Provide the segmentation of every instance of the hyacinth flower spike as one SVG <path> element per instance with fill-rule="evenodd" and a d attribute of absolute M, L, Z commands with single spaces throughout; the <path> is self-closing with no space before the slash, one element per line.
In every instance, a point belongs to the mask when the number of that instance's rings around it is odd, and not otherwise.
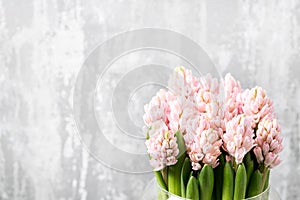
<path fill-rule="evenodd" d="M 218 158 L 221 153 L 220 148 L 222 144 L 220 135 L 222 132 L 222 128 L 216 129 L 211 127 L 213 127 L 206 118 L 202 116 L 199 116 L 194 119 L 194 123 L 192 123 L 195 129 L 189 128 L 186 130 L 194 130 L 195 132 L 194 137 L 190 145 L 188 153 L 190 159 L 192 163 L 192 167 L 194 171 L 198 174 L 198 180 L 200 192 L 200 199 L 206 200 L 210 200 L 212 198 L 214 186 L 214 173 L 213 168 L 217 167 L 219 163 L 218 162 Z"/>
<path fill-rule="evenodd" d="M 225 102 L 225 120 L 228 121 L 232 119 L 234 117 L 238 115 L 243 113 L 242 106 L 243 105 L 242 98 L 242 89 L 239 81 L 235 80 L 235 79 L 232 75 L 228 73 L 223 81 L 224 92 Z"/>
<path fill-rule="evenodd" d="M 259 165 L 258 169 L 254 172 L 250 179 L 248 188 L 247 197 L 251 197 L 257 195 L 265 190 L 268 186 L 269 179 L 270 169 L 276 166 L 281 162 L 278 155 L 279 152 L 282 151 L 282 140 L 280 136 L 280 127 L 275 117 L 273 105 L 271 99 L 267 96 L 265 91 L 260 87 L 256 86 L 250 90 L 246 90 L 243 95 L 244 101 L 243 109 L 245 113 L 252 118 L 252 126 L 256 129 L 255 146 L 253 150 L 256 158 L 256 161 Z M 270 147 L 272 143 L 272 149 Z"/>
<path fill-rule="evenodd" d="M 257 86 L 249 90 L 250 89 L 248 89 L 243 92 L 243 99 L 244 103 L 243 104 L 242 109 L 245 115 L 250 116 L 252 119 L 252 124 L 253 128 L 257 128 L 258 123 L 264 118 L 273 118 L 274 116 L 273 112 L 274 110 L 273 103 L 271 99 L 267 96 L 266 91 L 262 88 L 258 86 Z"/>
<path fill-rule="evenodd" d="M 247 185 L 247 174 L 246 169 L 243 163 L 244 156 L 254 147 L 254 138 L 253 140 L 254 135 L 252 127 L 252 122 L 250 118 L 242 114 L 233 117 L 230 121 L 226 122 L 226 132 L 223 136 L 223 148 L 229 155 L 227 158 L 229 162 L 232 162 L 234 171 L 236 172 L 235 182 L 230 184 L 229 180 L 232 181 L 232 173 L 229 168 L 230 167 L 229 163 L 224 169 L 223 192 L 227 190 L 232 191 L 231 185 L 235 185 L 234 186 L 233 200 L 239 200 L 244 199 L 246 195 Z M 230 198 L 231 193 L 227 197 L 223 197 L 226 199 Z M 229 177 L 225 177 L 226 174 Z"/>
<path fill-rule="evenodd" d="M 259 168 L 263 175 L 262 180 L 262 186 L 260 191 L 258 192 L 262 192 L 264 188 L 268 187 L 268 182 L 269 170 L 274 167 L 280 164 L 281 161 L 278 154 L 283 150 L 282 140 L 281 133 L 281 128 L 276 119 L 272 119 L 264 118 L 259 122 L 257 131 L 256 132 L 256 136 L 257 136 L 255 140 L 256 146 L 253 151 L 259 164 Z"/>

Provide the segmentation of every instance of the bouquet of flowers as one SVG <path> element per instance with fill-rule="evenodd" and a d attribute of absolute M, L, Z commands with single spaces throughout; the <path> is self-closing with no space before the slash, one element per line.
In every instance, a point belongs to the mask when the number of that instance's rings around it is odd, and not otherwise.
<path fill-rule="evenodd" d="M 220 82 L 215 78 L 209 75 L 199 77 L 193 76 L 192 72 L 182 67 L 177 67 L 168 83 L 168 91 L 161 89 L 157 93 L 145 107 L 145 113 L 143 117 L 146 127 L 146 145 L 150 160 L 157 182 L 161 188 L 177 196 L 195 200 L 209 200 L 213 199 L 232 200 L 240 200 L 260 194 L 268 188 L 269 182 L 270 170 L 281 162 L 278 154 L 283 150 L 280 126 L 275 116 L 272 100 L 266 94 L 265 90 L 257 86 L 251 89 L 243 90 L 239 82 L 228 73 Z M 167 194 L 159 194 L 158 199 L 167 199 Z"/>

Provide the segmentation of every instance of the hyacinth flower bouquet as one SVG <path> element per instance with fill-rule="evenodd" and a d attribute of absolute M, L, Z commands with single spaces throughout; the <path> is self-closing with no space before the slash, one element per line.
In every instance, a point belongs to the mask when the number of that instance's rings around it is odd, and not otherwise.
<path fill-rule="evenodd" d="M 144 116 L 147 152 L 159 187 L 166 191 L 179 197 L 196 200 L 240 200 L 258 195 L 266 190 L 269 185 L 270 170 L 281 162 L 279 155 L 283 148 L 280 128 L 274 112 L 273 103 L 262 88 L 257 86 L 251 89 L 243 90 L 239 82 L 229 74 L 219 81 L 209 75 L 201 77 L 193 76 L 192 72 L 182 67 L 177 67 L 168 82 L 168 91 L 161 89 L 144 108 L 145 112 Z M 163 200 L 169 198 L 167 193 L 159 192 L 158 199 Z"/>

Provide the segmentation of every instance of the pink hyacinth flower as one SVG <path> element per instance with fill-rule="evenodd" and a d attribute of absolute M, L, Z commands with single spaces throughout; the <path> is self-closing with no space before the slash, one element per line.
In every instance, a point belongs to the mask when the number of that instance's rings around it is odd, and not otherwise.
<path fill-rule="evenodd" d="M 264 166 L 272 168 L 278 165 L 281 161 L 278 154 L 283 150 L 282 140 L 281 135 L 281 130 L 279 125 L 276 119 L 263 119 L 259 122 L 258 127 L 256 134 L 257 136 L 255 140 L 256 146 L 254 149 L 254 152 L 256 156 L 258 163 L 263 164 L 264 164 Z"/>
<path fill-rule="evenodd" d="M 165 127 L 164 132 L 160 130 L 154 135 L 148 139 L 145 143 L 147 147 L 147 151 L 150 157 L 150 163 L 153 168 L 154 171 L 158 171 L 168 166 L 174 165 L 178 162 L 176 158 L 179 153 L 178 146 L 176 141 L 177 139 L 174 135 L 174 133 L 169 132 L 167 127 Z"/>
<path fill-rule="evenodd" d="M 273 113 L 273 104 L 272 100 L 268 97 L 265 91 L 260 87 L 256 86 L 250 90 L 248 89 L 244 91 L 243 96 L 244 101 L 243 110 L 245 114 L 246 115 L 251 117 L 253 121 L 253 127 L 255 127 L 257 123 L 259 123 L 260 120 L 265 117 L 269 117 L 272 118 L 274 114 Z"/>
<path fill-rule="evenodd" d="M 154 122 L 158 120 L 163 120 L 164 122 L 168 122 L 167 121 L 166 111 L 167 113 L 169 109 L 166 98 L 166 91 L 161 89 L 154 97 L 153 96 L 150 102 L 144 106 L 145 113 L 143 117 L 145 123 L 148 127 Z"/>
<path fill-rule="evenodd" d="M 199 113 L 191 111 L 189 113 L 188 110 L 185 110 L 182 116 L 187 118 L 183 118 L 186 124 L 185 127 L 184 138 L 187 152 L 188 154 L 191 150 L 191 145 L 192 145 L 197 134 L 197 133 L 201 132 L 210 128 L 210 124 L 208 120 L 205 119 L 205 117 L 200 115 Z M 186 111 L 191 115 L 186 114 L 188 115 L 184 116 L 185 112 Z"/>
<path fill-rule="evenodd" d="M 194 95 L 194 93 L 198 91 L 199 89 L 199 81 L 197 77 L 193 76 L 192 71 L 184 68 L 184 67 L 180 66 L 182 67 L 176 67 L 174 72 L 172 76 L 170 78 L 168 84 L 168 86 L 175 95 L 187 98 Z"/>
<path fill-rule="evenodd" d="M 224 130 L 225 132 L 224 113 L 224 106 L 222 102 L 220 101 L 219 96 L 219 87 L 217 79 L 213 78 L 212 78 L 210 74 L 209 74 L 204 77 L 200 77 L 200 87 L 199 91 L 195 94 L 194 98 L 195 103 L 197 106 L 198 112 L 202 114 L 201 115 L 206 117 L 211 122 L 212 128 L 216 128 L 216 129 L 220 128 Z"/>
<path fill-rule="evenodd" d="M 171 131 L 172 132 L 174 133 L 179 130 L 180 126 L 180 121 L 183 110 L 183 105 L 182 101 L 170 92 L 168 92 L 167 95 L 168 110 L 167 110 L 166 114 L 168 121 L 168 126 Z"/>
<path fill-rule="evenodd" d="M 204 113 L 208 112 L 212 110 L 212 106 L 211 104 L 216 98 L 218 94 L 218 83 L 217 79 L 213 78 L 212 78 L 210 74 L 200 78 L 200 87 L 198 91 L 199 92 L 196 92 L 194 96 L 199 112 Z"/>
<path fill-rule="evenodd" d="M 200 116 L 200 113 L 197 111 L 196 106 L 193 102 L 189 101 L 186 101 L 184 107 L 182 114 L 180 118 L 180 131 L 185 135 L 187 131 L 188 130 L 186 129 L 190 127 L 193 120 L 198 116 Z"/>
<path fill-rule="evenodd" d="M 242 163 L 243 159 L 247 152 L 249 152 L 254 146 L 254 138 L 253 140 L 254 135 L 253 130 L 251 124 L 251 118 L 248 117 L 244 115 L 239 115 L 229 120 L 231 121 L 226 122 L 226 133 L 223 134 L 223 149 L 228 152 L 229 155 L 234 158 L 236 163 L 238 164 Z"/>
<path fill-rule="evenodd" d="M 191 160 L 193 169 L 198 170 L 202 168 L 201 164 L 210 164 L 214 169 L 218 164 L 218 157 L 221 153 L 220 149 L 222 142 L 220 135 L 222 131 L 221 129 L 214 129 L 210 127 L 210 123 L 203 117 L 198 117 L 194 120 L 193 127 L 187 130 L 187 136 L 194 136 L 190 144 L 188 153 Z"/>
<path fill-rule="evenodd" d="M 149 103 L 144 106 L 145 113 L 143 117 L 145 123 L 148 128 L 152 125 L 155 121 L 162 120 L 172 132 L 176 132 L 179 128 L 179 124 L 180 116 L 182 112 L 182 108 L 181 105 L 176 96 L 173 95 L 170 91 L 166 92 L 165 90 L 161 89 L 151 100 Z"/>
<path fill-rule="evenodd" d="M 200 79 L 200 89 L 202 89 L 202 90 L 211 92 L 213 94 L 218 94 L 219 92 L 219 86 L 218 81 L 217 79 L 212 77 L 211 74 L 207 74 L 206 76 L 202 76 Z"/>
<path fill-rule="evenodd" d="M 236 81 L 232 75 L 228 73 L 228 75 L 227 73 L 223 82 L 225 99 L 225 108 L 226 106 L 225 113 L 225 120 L 228 121 L 232 119 L 234 117 L 238 115 L 243 113 L 242 108 L 243 103 L 242 100 L 242 89 L 239 81 Z"/>
<path fill-rule="evenodd" d="M 150 163 L 155 171 L 163 169 L 164 167 L 174 165 L 177 161 L 176 157 L 179 153 L 178 146 L 176 142 L 176 137 L 174 137 L 175 132 L 179 129 L 179 122 L 182 111 L 181 105 L 179 101 L 177 101 L 177 97 L 170 92 L 166 92 L 165 90 L 160 90 L 151 100 L 144 108 L 145 109 L 145 113 L 143 117 L 146 125 L 147 134 L 148 138 L 146 142 L 147 150 L 150 157 Z"/>

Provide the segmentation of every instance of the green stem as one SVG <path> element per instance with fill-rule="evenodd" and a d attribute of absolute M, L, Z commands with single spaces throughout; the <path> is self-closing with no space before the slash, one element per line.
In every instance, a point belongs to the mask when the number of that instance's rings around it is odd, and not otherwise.
<path fill-rule="evenodd" d="M 261 192 L 263 192 L 266 184 L 267 179 L 269 172 L 269 168 L 264 166 L 263 171 L 262 183 Z"/>
<path fill-rule="evenodd" d="M 181 171 L 182 163 L 178 161 L 175 165 L 171 166 L 168 167 L 168 188 L 170 193 L 180 196 L 181 194 L 181 183 L 180 185 L 181 179 L 180 175 Z"/>
<path fill-rule="evenodd" d="M 189 180 L 192 169 L 192 168 L 189 158 L 185 158 L 185 159 L 181 172 L 181 196 L 185 198 L 186 194 L 186 187 Z"/>
<path fill-rule="evenodd" d="M 267 176 L 263 190 L 264 192 L 269 186 L 269 182 L 270 174 L 270 170 L 268 170 L 268 172 Z"/>
<path fill-rule="evenodd" d="M 166 186 L 169 186 L 167 185 L 168 181 L 168 167 L 166 167 L 162 169 L 161 172 L 164 183 L 165 181 Z"/>
<path fill-rule="evenodd" d="M 247 184 L 248 186 L 249 182 L 254 170 L 254 162 L 252 161 L 248 161 L 250 162 L 246 163 L 246 167 L 247 177 Z"/>
<path fill-rule="evenodd" d="M 233 167 L 235 172 L 237 172 L 238 166 L 238 164 L 234 161 L 236 160 L 232 161 L 233 163 Z"/>
<path fill-rule="evenodd" d="M 225 162 L 224 156 L 222 153 L 219 157 L 219 164 L 214 170 L 214 179 L 215 177 L 214 184 L 214 193 L 213 191 L 216 200 L 220 200 L 222 199 L 222 195 L 223 179 L 223 173 Z"/>
<path fill-rule="evenodd" d="M 249 182 L 247 194 L 247 198 L 250 197 L 256 196 L 257 195 L 261 193 L 262 183 L 262 174 L 258 169 L 254 172 L 253 173 Z"/>
<path fill-rule="evenodd" d="M 184 140 L 182 135 L 180 131 L 177 131 L 175 134 L 177 141 L 179 151 L 178 160 L 176 164 L 168 167 L 168 186 L 169 192 L 170 192 L 176 195 L 181 196 L 181 172 L 183 164 L 185 159 L 186 153 L 186 149 Z"/>

